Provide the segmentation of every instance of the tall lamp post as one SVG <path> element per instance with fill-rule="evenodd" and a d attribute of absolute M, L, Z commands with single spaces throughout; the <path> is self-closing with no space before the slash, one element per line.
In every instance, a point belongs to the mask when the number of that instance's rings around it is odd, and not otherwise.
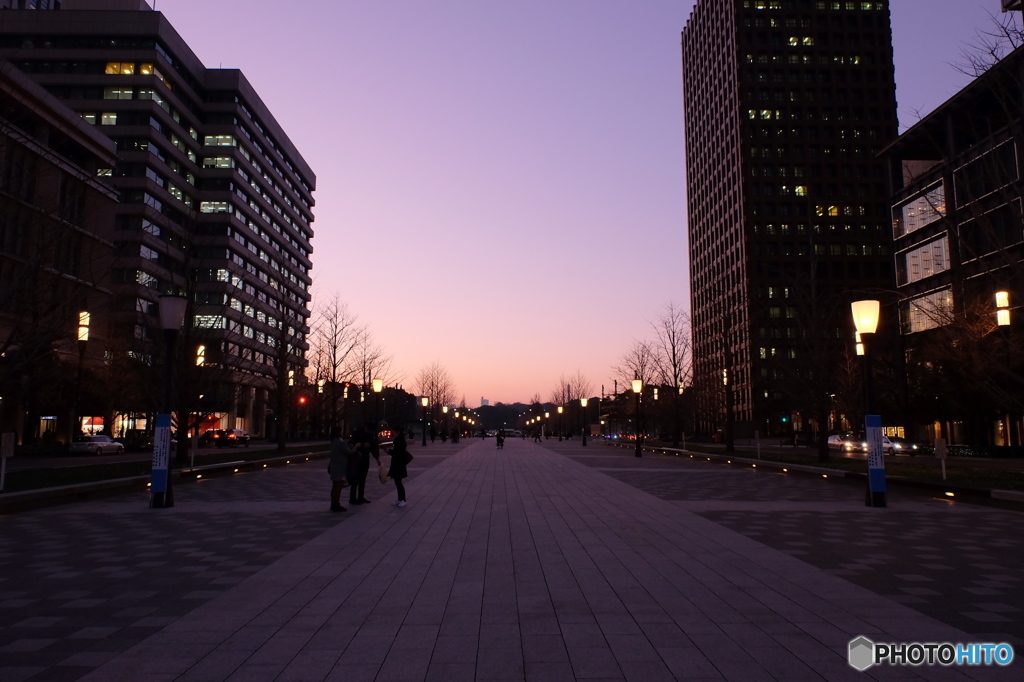
<path fill-rule="evenodd" d="M 374 395 L 374 402 L 375 430 L 373 436 L 373 446 L 375 454 L 378 450 L 378 446 L 380 430 L 379 403 L 379 399 L 383 386 L 383 380 L 375 377 L 372 381 L 372 388 Z"/>
<path fill-rule="evenodd" d="M 884 466 L 884 452 L 882 448 L 881 417 L 875 414 L 871 360 L 872 354 L 871 342 L 878 325 L 880 304 L 878 300 L 862 300 L 851 303 L 851 309 L 856 329 L 863 345 L 863 361 L 865 412 L 864 422 L 866 441 L 868 445 L 868 484 L 865 504 L 872 507 L 886 507 L 886 484 Z"/>
<path fill-rule="evenodd" d="M 442 411 L 444 423 L 444 435 L 442 439 L 443 444 L 446 440 L 448 435 L 448 405 L 442 406 Z"/>
<path fill-rule="evenodd" d="M 423 422 L 422 426 L 423 430 L 422 437 L 422 446 L 426 447 L 427 441 L 427 408 L 429 404 L 429 397 L 423 395 L 420 399 L 422 410 Z"/>
<path fill-rule="evenodd" d="M 589 400 L 585 397 L 580 399 L 582 417 L 581 421 L 582 433 L 582 445 L 587 447 L 587 432 L 588 428 L 586 416 L 586 408 Z"/>
<path fill-rule="evenodd" d="M 80 432 L 80 416 L 81 388 L 83 377 L 84 356 L 89 336 L 90 313 L 82 310 L 78 316 L 77 340 L 78 354 L 78 364 L 74 403 L 72 407 L 72 411 L 68 441 L 69 445 Z"/>
<path fill-rule="evenodd" d="M 557 411 L 559 416 L 559 420 L 558 431 L 559 431 L 558 438 L 559 442 L 563 440 L 563 423 L 562 419 L 563 410 L 563 406 L 557 406 Z"/>
<path fill-rule="evenodd" d="M 632 381 L 632 390 L 634 391 L 636 402 L 636 444 L 635 457 L 642 457 L 641 436 L 641 393 L 643 389 L 643 383 L 641 379 L 637 378 Z"/>
<path fill-rule="evenodd" d="M 164 508 L 173 507 L 173 496 L 170 472 L 171 415 L 173 408 L 173 384 L 175 352 L 177 340 L 186 312 L 187 300 L 184 296 L 172 295 L 160 295 L 159 300 L 159 315 L 165 341 L 165 372 L 163 410 L 161 414 L 157 415 L 154 439 L 149 508 Z"/>

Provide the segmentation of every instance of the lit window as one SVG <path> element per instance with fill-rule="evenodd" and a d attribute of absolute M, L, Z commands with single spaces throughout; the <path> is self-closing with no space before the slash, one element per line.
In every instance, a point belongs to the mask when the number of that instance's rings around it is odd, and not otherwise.
<path fill-rule="evenodd" d="M 134 75 L 135 71 L 135 65 L 131 62 L 108 62 L 106 66 L 105 73 L 111 75 Z"/>
<path fill-rule="evenodd" d="M 103 112 L 100 117 L 100 121 L 101 125 L 117 125 L 117 114 L 112 112 Z"/>
<path fill-rule="evenodd" d="M 105 87 L 103 97 L 104 99 L 125 100 L 132 100 L 134 91 L 132 88 L 114 87 Z"/>
<path fill-rule="evenodd" d="M 153 75 L 154 71 L 153 64 L 151 63 L 143 63 L 139 65 L 139 73 L 142 75 Z"/>
<path fill-rule="evenodd" d="M 236 141 L 233 135 L 208 135 L 204 137 L 204 146 L 236 146 Z"/>

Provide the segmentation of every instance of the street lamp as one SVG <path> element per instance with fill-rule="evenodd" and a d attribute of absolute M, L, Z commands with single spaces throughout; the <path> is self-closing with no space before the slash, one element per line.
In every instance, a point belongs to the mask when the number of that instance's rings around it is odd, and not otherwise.
<path fill-rule="evenodd" d="M 150 508 L 165 508 L 174 506 L 170 472 L 171 415 L 173 408 L 173 368 L 177 338 L 185 317 L 187 300 L 184 296 L 172 295 L 160 295 L 159 300 L 159 315 L 165 341 L 165 371 L 163 413 L 157 415 L 155 428 L 150 491 Z"/>
<path fill-rule="evenodd" d="M 375 425 L 374 440 L 373 440 L 375 451 L 376 451 L 380 430 L 379 407 L 379 394 L 381 393 L 383 386 L 383 380 L 378 378 L 374 378 L 371 383 L 374 394 L 374 407 Z"/>
<path fill-rule="evenodd" d="M 562 406 L 557 406 L 557 410 L 559 417 L 559 427 L 558 425 L 559 435 L 558 440 L 561 441 L 563 440 L 562 436 L 563 430 L 563 424 L 562 420 L 563 408 Z"/>
<path fill-rule="evenodd" d="M 429 397 L 425 396 L 421 396 L 420 400 L 422 408 L 423 423 L 422 446 L 426 446 L 427 434 L 426 432 L 427 428 L 427 408 L 429 404 Z"/>
<path fill-rule="evenodd" d="M 586 415 L 586 409 L 588 402 L 588 398 L 581 398 L 580 400 L 582 416 L 581 424 L 582 428 L 582 445 L 587 447 L 587 431 L 588 429 Z"/>
<path fill-rule="evenodd" d="M 875 415 L 871 361 L 871 340 L 878 326 L 880 303 L 876 300 L 863 300 L 850 303 L 856 331 L 860 336 L 864 354 L 863 368 L 864 378 L 865 412 L 864 422 L 866 439 L 868 446 L 868 469 L 866 505 L 873 507 L 886 507 L 886 486 L 884 466 L 884 452 L 882 448 L 881 419 L 879 415 Z"/>
<path fill-rule="evenodd" d="M 81 311 L 78 316 L 77 340 L 78 354 L 78 361 L 75 399 L 72 408 L 71 423 L 69 427 L 69 434 L 68 443 L 70 444 L 75 436 L 80 432 L 80 409 L 81 389 L 83 374 L 84 356 L 89 336 L 90 313 L 86 311 Z"/>
<path fill-rule="evenodd" d="M 641 428 L 640 424 L 641 420 L 641 394 L 643 387 L 643 383 L 641 379 L 637 378 L 632 381 L 632 390 L 634 391 L 636 400 L 636 444 L 635 457 L 642 457 L 641 438 Z"/>

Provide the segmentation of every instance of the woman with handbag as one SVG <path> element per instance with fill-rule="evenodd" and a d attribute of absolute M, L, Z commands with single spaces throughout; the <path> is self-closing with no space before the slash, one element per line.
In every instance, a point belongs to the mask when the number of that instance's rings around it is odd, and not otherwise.
<path fill-rule="evenodd" d="M 406 506 L 406 494 L 403 481 L 408 475 L 407 468 L 408 463 L 414 458 L 408 451 L 403 429 L 399 427 L 395 433 L 393 445 L 390 450 L 391 460 L 388 474 L 395 482 L 397 493 L 397 499 L 392 505 L 402 507 Z"/>

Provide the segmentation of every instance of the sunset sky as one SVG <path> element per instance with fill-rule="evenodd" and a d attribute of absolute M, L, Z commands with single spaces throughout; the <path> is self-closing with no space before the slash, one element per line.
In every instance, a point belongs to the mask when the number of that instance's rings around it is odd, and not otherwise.
<path fill-rule="evenodd" d="M 650 337 L 650 325 L 670 299 L 689 308 L 680 37 L 693 0 L 290 0 L 157 0 L 157 5 L 208 67 L 241 68 L 317 175 L 313 296 L 338 294 L 394 358 L 397 382 L 412 391 L 421 368 L 437 360 L 447 368 L 468 404 L 525 401 L 538 392 L 546 401 L 560 376 L 581 372 L 591 379 L 595 395 L 613 389 L 613 367 L 635 339 Z M 901 130 L 954 94 L 968 79 L 951 67 L 965 43 L 999 11 L 1000 0 L 891 0 Z"/>

